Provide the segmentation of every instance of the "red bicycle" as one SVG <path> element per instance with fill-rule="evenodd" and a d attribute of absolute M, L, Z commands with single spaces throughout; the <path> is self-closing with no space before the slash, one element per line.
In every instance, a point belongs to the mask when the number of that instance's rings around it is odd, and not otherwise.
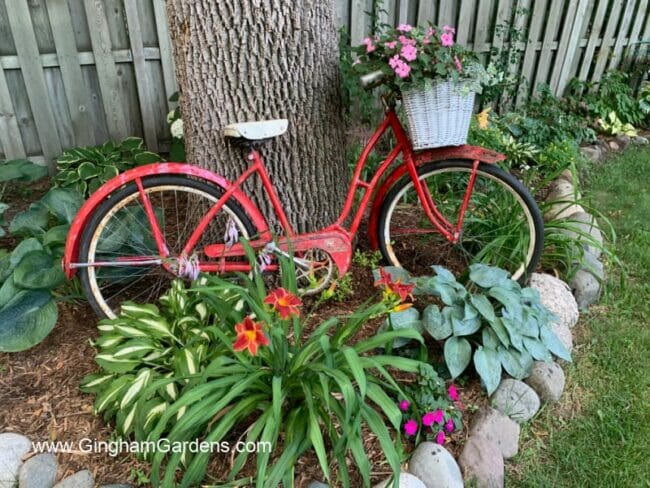
<path fill-rule="evenodd" d="M 212 172 L 188 164 L 158 163 L 132 169 L 107 182 L 88 200 L 76 216 L 67 239 L 63 267 L 69 279 L 79 270 L 81 283 L 92 307 L 101 316 L 114 317 L 125 300 L 153 301 L 165 291 L 170 280 L 176 277 L 194 279 L 199 272 L 218 273 L 250 272 L 252 268 L 238 237 L 245 237 L 260 255 L 261 267 L 270 272 L 279 270 L 274 256 L 292 251 L 301 292 L 320 293 L 336 273 L 341 277 L 348 271 L 353 251 L 353 240 L 369 205 L 371 209 L 368 224 L 371 247 L 379 249 L 387 264 L 403 267 L 415 274 L 430 273 L 430 265 L 441 264 L 460 275 L 476 260 L 507 269 L 515 279 L 525 280 L 537 265 L 542 250 L 543 220 L 534 199 L 517 179 L 494 164 L 506 158 L 491 150 L 467 145 L 415 151 L 395 111 L 395 99 L 385 99 L 386 117 L 364 148 L 352 176 L 345 204 L 337 221 L 322 230 L 298 235 L 291 227 L 256 146 L 287 131 L 287 119 L 233 124 L 225 128 L 224 135 L 247 147 L 250 166 L 234 183 Z M 242 190 L 243 182 L 257 174 L 284 232 L 276 237 L 259 209 Z M 360 177 L 377 143 L 390 129 L 396 143 L 368 182 Z M 358 190 L 364 191 L 360 200 L 355 197 Z"/>

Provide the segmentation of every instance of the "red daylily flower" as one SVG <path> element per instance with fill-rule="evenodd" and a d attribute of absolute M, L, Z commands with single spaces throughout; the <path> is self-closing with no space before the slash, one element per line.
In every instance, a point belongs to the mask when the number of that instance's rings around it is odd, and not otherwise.
<path fill-rule="evenodd" d="M 268 294 L 264 301 L 264 303 L 270 304 L 275 311 L 279 314 L 282 319 L 285 319 L 292 315 L 299 316 L 300 314 L 299 308 L 302 304 L 302 300 L 282 287 L 277 289 Z"/>
<path fill-rule="evenodd" d="M 233 350 L 239 352 L 248 349 L 251 355 L 255 356 L 259 346 L 269 346 L 269 341 L 262 329 L 261 323 L 253 321 L 250 317 L 246 317 L 244 321 L 235 325 L 237 336 L 233 344 Z"/>
<path fill-rule="evenodd" d="M 405 301 L 408 297 L 413 298 L 412 293 L 415 284 L 406 284 L 401 282 L 401 277 L 394 281 L 393 282 L 391 275 L 384 270 L 384 268 L 380 268 L 380 279 L 375 282 L 375 286 L 384 285 L 387 292 L 400 297 L 400 301 Z"/>

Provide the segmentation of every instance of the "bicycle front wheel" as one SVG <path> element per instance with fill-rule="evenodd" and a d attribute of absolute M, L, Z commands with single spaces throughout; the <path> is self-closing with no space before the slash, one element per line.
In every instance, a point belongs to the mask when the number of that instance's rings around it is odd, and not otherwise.
<path fill-rule="evenodd" d="M 89 303 L 99 316 L 112 318 L 116 316 L 122 303 L 127 300 L 152 303 L 168 289 L 170 281 L 176 277 L 161 257 L 136 183 L 129 183 L 106 199 L 92 215 L 82 235 L 79 253 L 79 262 L 85 265 L 80 271 L 80 280 Z M 181 175 L 162 175 L 142 178 L 143 189 L 152 207 L 171 259 L 178 258 L 189 238 L 209 209 L 216 203 L 223 193 L 222 189 L 206 182 Z M 247 238 L 255 234 L 254 226 L 242 208 L 234 199 L 230 198 L 210 222 L 195 247 L 195 258 L 200 264 L 209 261 L 202 251 L 206 244 L 223 243 L 228 230 L 234 227 L 238 235 Z"/>
<path fill-rule="evenodd" d="M 431 265 L 441 265 L 452 271 L 461 280 L 467 277 L 469 265 L 477 262 L 506 269 L 514 279 L 525 282 L 538 264 L 543 245 L 543 218 L 532 196 L 516 178 L 495 166 L 481 164 L 478 169 L 474 186 L 465 214 L 458 242 L 452 243 L 436 229 L 425 214 L 410 176 L 402 179 L 390 190 L 381 207 L 378 226 L 378 241 L 384 259 L 393 266 L 401 266 L 415 275 L 432 274 Z M 438 210 L 447 221 L 454 225 L 457 221 L 474 164 L 470 161 L 455 160 L 427 163 L 418 169 L 419 181 L 424 181 Z"/>

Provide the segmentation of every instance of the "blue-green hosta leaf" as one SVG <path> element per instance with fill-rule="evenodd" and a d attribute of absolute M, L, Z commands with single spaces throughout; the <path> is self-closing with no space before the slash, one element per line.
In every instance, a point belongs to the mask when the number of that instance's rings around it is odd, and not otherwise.
<path fill-rule="evenodd" d="M 496 350 L 500 346 L 500 342 L 498 338 L 493 330 L 489 328 L 484 328 L 482 331 L 482 344 L 486 347 Z"/>
<path fill-rule="evenodd" d="M 69 188 L 53 188 L 40 200 L 61 222 L 70 224 L 78 211 L 84 202 L 83 196 L 84 192 L 79 193 Z"/>
<path fill-rule="evenodd" d="M 509 335 L 503 323 L 503 318 L 497 317 L 491 324 L 491 328 L 494 332 L 503 346 L 505 347 L 509 347 L 511 343 L 510 342 Z"/>
<path fill-rule="evenodd" d="M 15 160 L 7 161 L 0 164 L 0 183 L 4 183 L 13 180 L 17 180 L 27 182 L 32 182 L 41 179 L 48 175 L 48 171 L 47 167 L 36 164 L 29 160 L 23 159 L 19 159 Z"/>
<path fill-rule="evenodd" d="M 0 288 L 0 309 L 6 305 L 21 289 L 16 286 L 14 282 L 13 276 L 10 275 L 4 282 Z"/>
<path fill-rule="evenodd" d="M 467 336 L 472 334 L 476 332 L 480 329 L 481 325 L 481 321 L 479 317 L 475 316 L 472 318 L 460 320 L 452 316 L 452 322 L 453 334 L 456 336 Z"/>
<path fill-rule="evenodd" d="M 384 332 L 389 330 L 389 322 L 392 327 L 392 330 L 401 330 L 410 329 L 422 334 L 423 328 L 423 324 L 420 319 L 420 315 L 417 309 L 412 307 L 403 311 L 390 313 L 384 324 L 380 328 L 378 332 Z M 393 341 L 393 347 L 398 348 L 403 347 L 411 341 L 411 339 L 399 337 Z"/>
<path fill-rule="evenodd" d="M 29 209 L 17 215 L 13 218 L 9 227 L 9 232 L 15 235 L 19 234 L 36 235 L 42 234 L 47 226 L 49 213 L 47 208 L 39 202 L 37 202 L 30 205 Z"/>
<path fill-rule="evenodd" d="M 505 327 L 507 331 L 510 340 L 510 344 L 516 349 L 520 351 L 524 348 L 523 343 L 523 336 L 519 327 L 517 323 L 507 318 L 503 317 L 501 322 Z"/>
<path fill-rule="evenodd" d="M 56 323 L 58 315 L 58 309 L 49 292 L 41 291 L 24 291 L 19 292 L 0 309 L 0 352 L 19 352 L 30 348 L 42 341 L 51 331 Z"/>
<path fill-rule="evenodd" d="M 538 321 L 533 314 L 529 313 L 528 309 L 524 309 L 522 316 L 522 319 L 520 323 L 520 329 L 522 334 L 526 336 L 535 338 L 539 337 L 539 330 Z"/>
<path fill-rule="evenodd" d="M 563 344 L 557 337 L 555 333 L 548 327 L 540 327 L 540 338 L 546 347 L 556 356 L 569 362 L 571 362 L 571 354 Z"/>
<path fill-rule="evenodd" d="M 7 251 L 3 249 L 0 249 L 0 282 L 4 282 L 13 272 L 14 267 L 11 263 L 11 255 L 7 253 Z"/>
<path fill-rule="evenodd" d="M 43 245 L 46 247 L 52 246 L 61 245 L 65 244 L 70 226 L 71 225 L 65 224 L 57 226 L 48 229 L 43 238 Z"/>
<path fill-rule="evenodd" d="M 12 270 L 14 269 L 26 254 L 32 251 L 39 250 L 43 250 L 42 244 L 35 238 L 29 238 L 20 242 L 16 247 L 11 254 L 10 261 L 10 266 Z"/>
<path fill-rule="evenodd" d="M 436 340 L 444 340 L 452 334 L 452 326 L 450 322 L 444 319 L 437 305 L 431 304 L 424 309 L 422 316 L 422 324 L 429 334 Z"/>
<path fill-rule="evenodd" d="M 531 371 L 527 370 L 521 358 L 521 353 L 511 348 L 507 348 L 499 347 L 497 350 L 499 359 L 504 370 L 511 376 L 516 379 L 521 380 L 529 376 Z"/>
<path fill-rule="evenodd" d="M 460 375 L 467 367 L 471 361 L 472 349 L 471 345 L 466 338 L 451 337 L 445 341 L 444 348 L 444 354 L 445 362 L 450 372 L 452 379 L 454 379 Z"/>
<path fill-rule="evenodd" d="M 499 286 L 497 286 L 490 289 L 487 293 L 499 302 L 504 305 L 510 315 L 517 320 L 521 320 L 521 314 L 522 306 L 519 295 L 515 292 L 511 291 Z"/>
<path fill-rule="evenodd" d="M 479 346 L 474 354 L 474 364 L 475 368 L 482 380 L 489 395 L 490 395 L 495 391 L 499 384 L 501 379 L 501 363 L 496 351 L 485 347 Z"/>
<path fill-rule="evenodd" d="M 432 268 L 436 273 L 442 282 L 448 283 L 452 283 L 456 282 L 456 278 L 450 271 L 443 267 L 438 265 L 433 265 Z"/>
<path fill-rule="evenodd" d="M 471 281 L 484 288 L 491 288 L 497 286 L 506 281 L 509 280 L 509 273 L 502 269 L 496 267 L 492 267 L 481 263 L 477 263 L 470 266 L 470 274 L 469 276 Z"/>
<path fill-rule="evenodd" d="M 539 339 L 535 338 L 528 337 L 524 337 L 523 342 L 526 350 L 531 354 L 534 359 L 548 362 L 552 361 L 552 355 L 548 349 Z"/>
<path fill-rule="evenodd" d="M 40 289 L 54 289 L 64 282 L 65 276 L 59 262 L 46 252 L 37 250 L 26 253 L 14 270 L 14 281 L 16 285 L 22 288 L 35 290 Z"/>
<path fill-rule="evenodd" d="M 492 304 L 487 297 L 481 294 L 472 294 L 470 297 L 470 302 L 486 320 L 490 323 L 494 322 L 496 318 L 494 308 Z"/>

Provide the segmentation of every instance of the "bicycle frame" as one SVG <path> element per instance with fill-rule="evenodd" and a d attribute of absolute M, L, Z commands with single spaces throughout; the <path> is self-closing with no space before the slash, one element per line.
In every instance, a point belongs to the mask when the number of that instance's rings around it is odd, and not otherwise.
<path fill-rule="evenodd" d="M 418 233 L 439 232 L 453 243 L 457 240 L 462 227 L 463 217 L 472 192 L 477 168 L 481 162 L 492 163 L 504 159 L 502 155 L 486 149 L 466 145 L 439 148 L 415 152 L 394 110 L 388 108 L 385 118 L 362 151 L 353 174 L 343 208 L 336 222 L 321 230 L 312 233 L 296 234 L 288 219 L 259 152 L 252 149 L 248 157 L 252 164 L 232 183 L 213 173 L 187 164 L 159 163 L 131 170 L 111 180 L 93 195 L 80 211 L 72 225 L 66 246 L 63 264 L 67 276 L 71 278 L 77 268 L 89 265 L 76 262 L 81 231 L 98 204 L 113 191 L 128 182 L 135 181 L 158 248 L 159 256 L 143 256 L 143 262 L 158 258 L 167 269 L 166 258 L 186 258 L 192 255 L 196 244 L 214 216 L 218 213 L 229 198 L 234 198 L 248 214 L 258 232 L 258 237 L 249 243 L 255 249 L 260 249 L 274 240 L 268 223 L 259 210 L 241 189 L 244 182 L 255 174 L 259 176 L 284 233 L 277 240 L 278 247 L 284 251 L 302 252 L 312 248 L 323 249 L 330 254 L 341 276 L 348 271 L 352 254 L 352 241 L 374 194 L 374 200 L 370 217 L 370 236 L 373 247 L 377 248 L 377 239 L 373 230 L 376 226 L 378 209 L 388 190 L 401 178 L 408 175 L 412 178 L 423 210 L 436 230 L 413 230 Z M 170 256 L 153 209 L 142 184 L 142 178 L 153 174 L 185 174 L 198 176 L 223 188 L 224 193 L 202 219 L 185 246 L 182 256 Z M 438 210 L 426 186 L 418 178 L 418 167 L 427 162 L 445 159 L 459 159 L 472 160 L 474 164 L 460 211 L 455 225 L 448 221 Z M 224 244 L 211 244 L 204 248 L 205 255 L 218 261 L 200 263 L 200 270 L 206 272 L 250 271 L 250 263 L 227 259 L 246 256 L 243 246 L 238 243 L 229 248 Z M 392 131 L 397 142 L 369 182 L 361 180 L 361 175 L 371 153 L 388 130 Z M 387 177 L 383 178 L 401 153 L 404 161 Z M 364 193 L 355 211 L 355 197 L 360 188 Z M 92 263 L 95 267 L 117 265 L 114 263 Z M 354 216 L 349 226 L 344 225 L 354 210 Z M 139 265 L 133 261 L 129 265 Z"/>

